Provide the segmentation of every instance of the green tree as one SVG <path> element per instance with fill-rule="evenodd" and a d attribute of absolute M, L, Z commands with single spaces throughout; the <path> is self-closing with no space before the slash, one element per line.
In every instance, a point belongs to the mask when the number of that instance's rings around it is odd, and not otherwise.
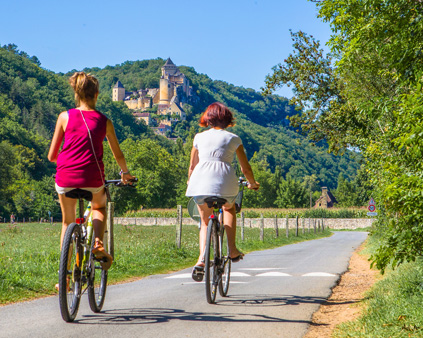
<path fill-rule="evenodd" d="M 396 1 L 361 0 L 327 0 L 318 2 L 319 16 L 331 25 L 333 34 L 328 44 L 334 57 L 324 54 L 317 41 L 303 32 L 293 33 L 295 51 L 284 64 L 274 68 L 274 73 L 266 79 L 265 93 L 271 92 L 280 85 L 289 84 L 294 85 L 295 103 L 304 110 L 290 121 L 316 141 L 324 138 L 332 150 L 342 150 L 352 146 L 357 147 L 365 158 L 366 170 L 372 173 L 371 182 L 375 189 L 379 210 L 377 233 L 382 244 L 379 249 L 372 257 L 375 264 L 382 270 L 390 263 L 395 266 L 405 261 L 414 260 L 421 252 L 423 234 L 421 229 L 421 198 L 417 197 L 423 186 L 421 171 L 420 118 L 422 103 L 422 73 L 423 59 L 420 54 L 423 47 L 423 3 L 419 1 L 400 0 Z M 368 184 L 362 181 L 359 200 L 369 193 L 366 188 Z M 344 180 L 340 185 L 340 191 L 347 186 Z M 366 175 L 356 178 L 361 180 Z"/>
<path fill-rule="evenodd" d="M 286 180 L 281 180 L 277 194 L 276 204 L 280 208 L 302 208 L 308 206 L 309 200 L 308 196 L 309 196 L 307 189 L 302 182 L 294 180 L 289 176 L 287 176 Z"/>

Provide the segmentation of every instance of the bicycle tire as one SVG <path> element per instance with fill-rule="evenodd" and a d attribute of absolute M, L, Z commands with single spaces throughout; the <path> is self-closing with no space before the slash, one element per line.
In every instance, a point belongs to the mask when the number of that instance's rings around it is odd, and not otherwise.
<path fill-rule="evenodd" d="M 217 281 L 218 276 L 217 272 L 218 251 L 217 224 L 217 220 L 209 220 L 207 232 L 206 246 L 205 251 L 205 284 L 207 303 L 211 304 L 215 303 L 216 296 L 218 284 Z"/>
<path fill-rule="evenodd" d="M 71 223 L 67 228 L 64 236 L 60 258 L 59 277 L 59 301 L 62 318 L 67 322 L 73 322 L 77 314 L 80 302 L 82 287 L 82 283 L 81 279 L 82 275 L 82 269 L 81 269 L 83 254 L 83 249 L 81 241 L 81 227 L 76 223 Z"/>
<path fill-rule="evenodd" d="M 114 225 L 113 221 L 114 209 L 114 202 L 108 202 L 107 205 L 107 214 L 106 231 L 108 235 L 107 240 L 109 253 L 113 258 L 114 256 Z"/>
<path fill-rule="evenodd" d="M 229 289 L 230 278 L 231 266 L 231 261 L 229 258 L 229 244 L 227 238 L 226 232 L 223 228 L 221 233 L 220 240 L 220 247 L 222 248 L 223 272 L 221 276 L 221 278 L 219 282 L 219 292 L 222 297 L 226 297 Z"/>
<path fill-rule="evenodd" d="M 95 255 L 91 252 L 90 255 L 89 273 L 88 296 L 89 304 L 92 311 L 96 313 L 100 312 L 104 304 L 106 294 L 107 286 L 108 272 L 103 269 L 99 261 L 95 259 Z M 107 252 L 108 249 L 108 244 L 107 237 L 109 235 L 105 232 L 103 239 L 104 247 Z M 93 237 L 91 247 L 92 251 L 95 241 L 94 235 Z"/>

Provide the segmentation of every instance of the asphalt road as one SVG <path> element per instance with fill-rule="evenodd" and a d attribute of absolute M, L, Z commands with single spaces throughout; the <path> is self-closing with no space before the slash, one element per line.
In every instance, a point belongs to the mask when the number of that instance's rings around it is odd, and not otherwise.
<path fill-rule="evenodd" d="M 103 311 L 97 314 L 90 311 L 87 296 L 83 295 L 78 315 L 74 323 L 65 323 L 61 318 L 57 296 L 0 307 L 0 337 L 75 337 L 79 336 L 96 337 L 195 337 L 203 336 L 212 337 L 301 337 L 306 333 L 312 315 L 330 294 L 330 290 L 336 283 L 342 273 L 346 271 L 352 253 L 365 239 L 368 233 L 360 232 L 336 232 L 332 237 L 300 243 L 269 250 L 255 252 L 246 255 L 243 261 L 232 265 L 231 282 L 228 297 L 224 298 L 217 296 L 217 304 L 211 306 L 206 302 L 204 284 L 191 281 L 189 269 L 166 275 L 156 275 L 131 283 L 109 286 Z"/>

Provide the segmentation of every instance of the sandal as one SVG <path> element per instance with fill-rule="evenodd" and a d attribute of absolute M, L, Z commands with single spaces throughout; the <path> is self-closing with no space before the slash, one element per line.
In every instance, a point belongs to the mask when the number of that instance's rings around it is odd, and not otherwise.
<path fill-rule="evenodd" d="M 240 262 L 238 261 L 242 260 L 245 255 L 244 253 L 240 252 L 241 253 L 237 256 L 232 258 L 230 256 L 229 258 L 233 263 Z"/>
<path fill-rule="evenodd" d="M 195 265 L 192 271 L 192 279 L 197 282 L 201 282 L 203 280 L 204 272 L 204 266 Z"/>
<path fill-rule="evenodd" d="M 99 240 L 96 240 L 94 246 L 92 250 L 92 252 L 97 260 L 99 261 L 101 266 L 103 270 L 108 270 L 112 264 L 113 262 L 113 258 L 110 254 L 106 252 L 103 246 L 103 241 Z"/>

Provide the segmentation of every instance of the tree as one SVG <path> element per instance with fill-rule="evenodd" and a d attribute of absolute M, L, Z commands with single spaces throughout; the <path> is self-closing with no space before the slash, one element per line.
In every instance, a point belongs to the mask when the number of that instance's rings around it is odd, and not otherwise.
<path fill-rule="evenodd" d="M 423 231 L 419 225 L 423 221 L 421 199 L 418 194 L 423 187 L 421 176 L 421 159 L 422 151 L 420 122 L 422 111 L 422 72 L 423 60 L 421 52 L 423 48 L 423 2 L 406 0 L 389 1 L 369 0 L 327 0 L 318 2 L 319 16 L 331 25 L 333 34 L 328 44 L 333 55 L 324 56 L 319 44 L 310 36 L 301 32 L 293 34 L 295 52 L 285 61 L 285 65 L 275 66 L 273 74 L 266 79 L 265 95 L 282 84 L 294 84 L 295 103 L 304 110 L 290 121 L 316 141 L 323 138 L 328 142 L 331 150 L 341 150 L 352 146 L 357 148 L 365 158 L 366 170 L 371 173 L 380 212 L 377 234 L 382 244 L 372 257 L 373 262 L 383 271 L 390 262 L 394 267 L 405 261 L 414 260 L 421 252 L 423 245 Z M 346 185 L 344 180 L 339 187 L 341 191 Z M 364 188 L 360 198 L 365 195 Z M 363 182 L 362 186 L 369 186 Z"/>
<path fill-rule="evenodd" d="M 280 208 L 302 208 L 307 206 L 309 201 L 307 188 L 299 181 L 294 180 L 289 176 L 287 176 L 286 180 L 281 180 L 277 194 L 276 205 Z"/>

